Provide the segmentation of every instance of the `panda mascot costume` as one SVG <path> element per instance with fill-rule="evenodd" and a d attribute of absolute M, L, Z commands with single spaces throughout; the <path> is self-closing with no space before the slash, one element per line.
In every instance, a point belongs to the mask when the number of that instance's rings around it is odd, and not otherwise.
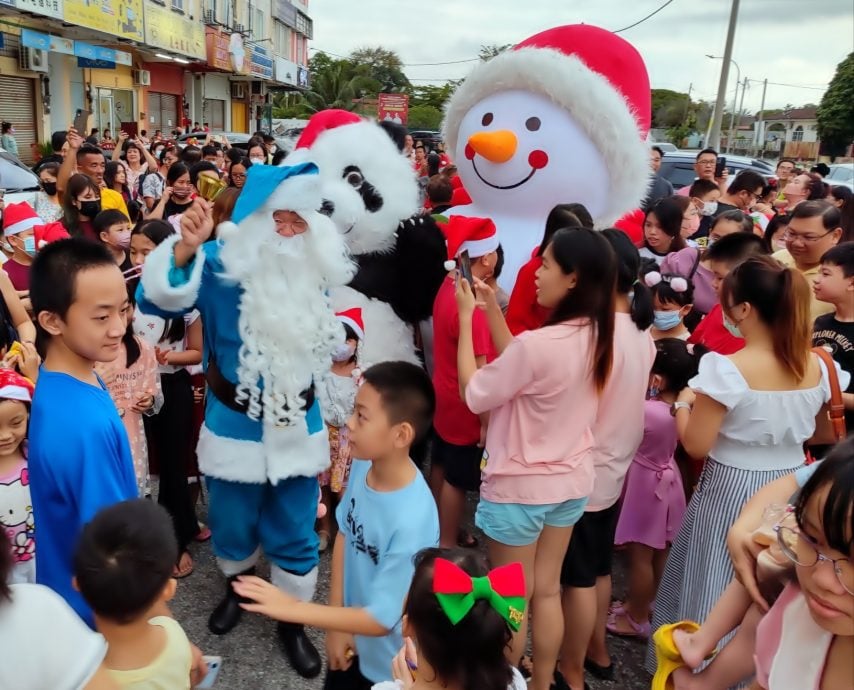
<path fill-rule="evenodd" d="M 285 163 L 290 166 L 310 159 L 318 164 L 322 181 L 323 211 L 329 215 L 343 236 L 357 267 L 357 273 L 349 285 L 330 291 L 335 312 L 361 308 L 366 338 L 360 345 L 360 367 L 365 368 L 382 361 L 400 360 L 420 364 L 416 345 L 418 324 L 431 317 L 435 296 L 446 274 L 443 264 L 446 257 L 445 237 L 430 216 L 418 215 L 418 190 L 415 172 L 410 161 L 402 155 L 404 129 L 388 123 L 379 124 L 344 110 L 325 110 L 313 115 Z"/>

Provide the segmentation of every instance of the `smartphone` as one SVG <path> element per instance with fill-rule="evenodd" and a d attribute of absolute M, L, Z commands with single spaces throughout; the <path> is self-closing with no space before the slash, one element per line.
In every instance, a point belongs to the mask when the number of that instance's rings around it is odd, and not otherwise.
<path fill-rule="evenodd" d="M 474 289 L 473 278 L 469 253 L 468 250 L 463 250 L 459 256 L 458 264 L 461 276 L 467 280 L 472 290 Z"/>
<path fill-rule="evenodd" d="M 74 119 L 73 126 L 79 135 L 85 138 L 88 134 L 87 129 L 89 117 L 92 113 L 88 110 L 78 109 Z"/>
<path fill-rule="evenodd" d="M 720 179 L 723 175 L 724 170 L 726 167 L 727 159 L 723 156 L 718 156 L 714 174 L 715 179 Z"/>
<path fill-rule="evenodd" d="M 207 665 L 207 673 L 203 681 L 199 684 L 195 686 L 195 690 L 204 690 L 212 688 L 216 680 L 222 666 L 222 656 L 204 656 L 203 658 Z"/>

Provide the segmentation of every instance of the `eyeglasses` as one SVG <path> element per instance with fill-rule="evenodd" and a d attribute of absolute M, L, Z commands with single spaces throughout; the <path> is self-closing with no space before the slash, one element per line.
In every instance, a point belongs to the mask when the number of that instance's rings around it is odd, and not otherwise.
<path fill-rule="evenodd" d="M 782 551 L 792 562 L 803 567 L 813 567 L 823 561 L 830 563 L 840 584 L 847 593 L 854 596 L 854 566 L 848 558 L 832 559 L 820 553 L 818 545 L 802 532 L 789 527 L 778 525 L 774 527 L 777 534 L 778 542 Z"/>
<path fill-rule="evenodd" d="M 804 243 L 815 243 L 833 232 L 833 230 L 829 230 L 821 235 L 817 236 L 811 235 L 805 235 L 794 233 L 787 229 L 782 233 L 782 237 L 785 241 L 794 243 L 800 241 Z"/>

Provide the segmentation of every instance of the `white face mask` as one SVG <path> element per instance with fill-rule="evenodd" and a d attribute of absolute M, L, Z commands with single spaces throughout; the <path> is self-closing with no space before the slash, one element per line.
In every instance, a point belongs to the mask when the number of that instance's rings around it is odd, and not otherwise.
<path fill-rule="evenodd" d="M 356 348 L 355 344 L 346 342 L 338 345 L 331 355 L 334 362 L 344 362 L 348 361 L 353 357 Z"/>
<path fill-rule="evenodd" d="M 262 165 L 266 163 L 266 159 L 263 157 L 254 157 L 250 158 L 250 160 L 253 165 Z"/>
<path fill-rule="evenodd" d="M 700 215 L 705 216 L 711 216 L 715 214 L 717 210 L 718 206 L 718 201 L 708 201 L 703 203 L 702 209 L 700 211 Z"/>

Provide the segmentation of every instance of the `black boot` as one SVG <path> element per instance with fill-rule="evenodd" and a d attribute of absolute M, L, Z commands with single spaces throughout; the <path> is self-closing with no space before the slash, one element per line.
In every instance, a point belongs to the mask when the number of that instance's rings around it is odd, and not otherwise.
<path fill-rule="evenodd" d="M 239 603 L 249 603 L 249 600 L 237 595 L 232 586 L 233 582 L 242 575 L 255 575 L 254 567 L 227 579 L 225 596 L 209 616 L 208 627 L 211 633 L 218 635 L 223 635 L 229 632 L 239 623 L 243 610 Z"/>
<path fill-rule="evenodd" d="M 320 656 L 316 648 L 306 634 L 303 625 L 288 623 L 278 623 L 277 632 L 289 661 L 294 670 L 301 676 L 305 678 L 313 678 L 319 675 L 322 666 Z"/>

